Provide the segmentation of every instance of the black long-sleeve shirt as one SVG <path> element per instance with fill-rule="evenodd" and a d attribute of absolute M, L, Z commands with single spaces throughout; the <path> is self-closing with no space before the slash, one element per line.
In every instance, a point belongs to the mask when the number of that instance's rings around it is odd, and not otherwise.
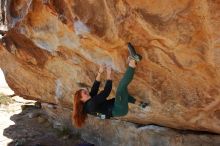
<path fill-rule="evenodd" d="M 98 113 L 102 113 L 102 114 L 106 115 L 107 118 L 110 118 L 112 115 L 112 108 L 114 103 L 114 99 L 109 100 L 105 99 L 109 96 L 112 89 L 112 80 L 107 80 L 105 84 L 104 90 L 103 90 L 99 93 L 98 93 L 100 85 L 100 82 L 95 80 L 91 89 L 90 94 L 91 98 L 87 101 L 86 101 L 84 106 L 84 110 L 86 113 L 94 115 Z"/>

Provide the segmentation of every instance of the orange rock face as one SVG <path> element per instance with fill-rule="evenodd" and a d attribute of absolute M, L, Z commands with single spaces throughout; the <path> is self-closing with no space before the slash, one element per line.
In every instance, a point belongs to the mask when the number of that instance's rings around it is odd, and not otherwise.
<path fill-rule="evenodd" d="M 215 132 L 220 134 L 220 18 L 220 3 L 216 0 L 184 0 L 179 1 L 173 0 L 168 1 L 158 0 L 150 0 L 146 1 L 142 0 L 115 0 L 111 1 L 105 0 L 98 1 L 90 0 L 14 0 L 6 2 L 6 13 L 8 32 L 4 37 L 0 49 L 0 66 L 4 72 L 9 86 L 19 95 L 29 99 L 34 99 L 46 102 L 58 104 L 64 107 L 72 108 L 72 96 L 82 83 L 90 86 L 95 78 L 99 64 L 104 63 L 113 67 L 114 71 L 114 86 L 111 97 L 113 97 L 119 81 L 123 74 L 127 66 L 126 61 L 128 54 L 126 43 L 130 41 L 144 58 L 138 65 L 134 79 L 129 87 L 130 93 L 138 99 L 149 102 L 149 106 L 143 109 L 131 104 L 129 114 L 122 118 L 128 121 L 144 124 L 156 124 L 179 129 L 188 129 Z"/>

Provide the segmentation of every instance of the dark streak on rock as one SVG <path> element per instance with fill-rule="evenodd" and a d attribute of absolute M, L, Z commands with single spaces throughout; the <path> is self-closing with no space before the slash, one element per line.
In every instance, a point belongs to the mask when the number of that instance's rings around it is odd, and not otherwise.
<path fill-rule="evenodd" d="M 38 47 L 28 38 L 24 35 L 19 33 L 14 29 L 11 29 L 4 38 L 4 40 L 6 44 L 6 48 L 9 52 L 14 53 L 11 51 L 13 51 L 11 47 L 14 45 L 15 49 L 16 49 L 16 53 L 20 54 L 19 53 L 19 52 L 24 53 L 33 58 L 37 61 L 37 65 L 38 65 L 43 68 L 44 64 L 46 63 L 50 56 L 51 56 L 49 52 Z M 19 55 L 14 54 L 20 59 L 23 59 L 18 57 Z"/>

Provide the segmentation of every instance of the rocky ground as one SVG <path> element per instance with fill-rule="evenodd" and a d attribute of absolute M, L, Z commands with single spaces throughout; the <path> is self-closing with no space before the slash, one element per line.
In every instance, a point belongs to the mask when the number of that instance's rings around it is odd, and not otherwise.
<path fill-rule="evenodd" d="M 1 93 L 0 102 L 1 102 L 0 109 L 0 134 L 1 132 L 0 139 L 0 145 L 3 146 L 60 146 L 73 146 L 84 142 L 79 135 L 73 135 L 66 129 L 59 129 L 53 126 L 47 119 L 47 118 L 39 107 L 35 105 L 35 101 L 25 100 L 20 97 L 16 96 L 12 98 L 5 96 Z"/>

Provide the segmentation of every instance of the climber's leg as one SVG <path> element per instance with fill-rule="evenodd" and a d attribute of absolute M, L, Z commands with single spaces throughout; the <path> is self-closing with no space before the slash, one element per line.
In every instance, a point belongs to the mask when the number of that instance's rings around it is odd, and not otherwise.
<path fill-rule="evenodd" d="M 128 57 L 132 60 L 129 61 L 129 66 L 126 71 L 118 86 L 116 93 L 116 96 L 114 104 L 112 111 L 112 115 L 115 116 L 123 116 L 127 114 L 128 112 L 128 102 L 130 102 L 135 103 L 135 99 L 131 96 L 130 96 L 128 92 L 127 87 L 132 80 L 134 75 L 136 64 L 138 62 L 142 59 L 141 55 L 137 54 L 134 47 L 133 47 L 131 43 L 128 43 L 128 49 L 130 56 Z"/>
<path fill-rule="evenodd" d="M 129 95 L 127 89 L 127 87 L 132 80 L 134 75 L 135 70 L 136 69 L 129 66 L 127 69 L 127 70 L 124 75 L 119 84 L 116 92 L 116 96 L 112 112 L 113 116 L 123 116 L 127 114 L 128 110 L 128 101 Z"/>

